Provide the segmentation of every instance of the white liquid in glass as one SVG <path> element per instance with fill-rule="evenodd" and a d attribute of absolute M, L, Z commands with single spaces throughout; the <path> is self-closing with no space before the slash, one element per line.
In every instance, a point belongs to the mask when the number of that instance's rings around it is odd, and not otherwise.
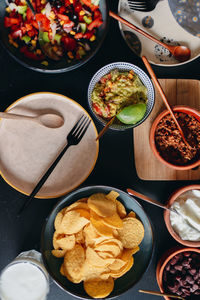
<path fill-rule="evenodd" d="M 45 300 L 48 289 L 48 283 L 46 278 L 44 274 L 40 268 L 33 264 L 29 262 L 16 262 L 16 263 L 9 265 L 3 272 L 1 276 L 0 283 L 0 292 L 2 300 Z"/>

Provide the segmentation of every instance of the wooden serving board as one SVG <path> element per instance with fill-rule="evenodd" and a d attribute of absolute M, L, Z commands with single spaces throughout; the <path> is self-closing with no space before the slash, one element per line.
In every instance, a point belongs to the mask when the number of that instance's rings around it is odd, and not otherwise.
<path fill-rule="evenodd" d="M 181 171 L 177 171 L 166 166 L 156 159 L 150 147 L 149 142 L 149 135 L 151 126 L 154 120 L 159 113 L 165 109 L 163 102 L 158 92 L 156 90 L 155 97 L 155 104 L 153 110 L 150 115 L 144 123 L 134 129 L 134 148 L 135 164 L 137 172 L 139 178 L 145 180 L 200 180 L 200 166 L 197 170 Z M 196 80 L 176 79 L 158 79 L 161 85 L 166 94 L 168 100 L 171 105 L 187 105 L 200 111 L 200 81 Z"/>

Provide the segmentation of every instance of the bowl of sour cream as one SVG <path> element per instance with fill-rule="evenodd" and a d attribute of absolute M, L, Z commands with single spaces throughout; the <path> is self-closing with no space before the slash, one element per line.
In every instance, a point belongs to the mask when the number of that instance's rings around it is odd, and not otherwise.
<path fill-rule="evenodd" d="M 189 185 L 178 190 L 171 196 L 169 200 L 168 205 L 172 210 L 165 210 L 164 215 L 164 219 L 168 230 L 174 239 L 180 243 L 186 246 L 191 247 L 200 247 L 200 185 Z"/>

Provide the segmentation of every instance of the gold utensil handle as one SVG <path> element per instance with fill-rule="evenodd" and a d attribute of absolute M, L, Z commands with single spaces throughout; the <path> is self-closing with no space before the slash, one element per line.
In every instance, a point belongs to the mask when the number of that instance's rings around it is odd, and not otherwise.
<path fill-rule="evenodd" d="M 139 193 L 129 188 L 127 188 L 127 190 L 128 194 L 139 198 L 142 200 L 143 200 L 149 203 L 157 206 L 164 209 L 168 209 L 167 206 L 153 199 L 152 199 L 145 195 Z"/>
<path fill-rule="evenodd" d="M 142 293 L 149 294 L 159 296 L 165 296 L 170 297 L 175 299 L 186 300 L 182 297 L 177 295 L 173 295 L 159 292 L 153 291 L 144 290 L 140 290 L 138 291 Z"/>
<path fill-rule="evenodd" d="M 96 139 L 97 140 L 99 140 L 108 129 L 110 125 L 114 122 L 116 116 L 115 116 L 113 117 L 112 117 L 106 125 L 100 132 Z"/>

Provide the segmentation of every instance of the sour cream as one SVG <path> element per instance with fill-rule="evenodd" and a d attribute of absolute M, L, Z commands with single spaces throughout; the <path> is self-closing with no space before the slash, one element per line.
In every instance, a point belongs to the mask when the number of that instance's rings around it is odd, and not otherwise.
<path fill-rule="evenodd" d="M 9 266 L 3 272 L 1 276 L 0 283 L 0 295 L 2 300 L 45 300 L 48 289 L 48 285 L 46 277 L 43 273 L 38 267 L 31 263 L 27 262 L 22 262 L 18 263 L 15 263 Z"/>
<path fill-rule="evenodd" d="M 172 209 L 174 208 L 179 214 L 176 213 L 172 211 L 170 211 L 170 219 L 171 225 L 176 233 L 179 235 L 182 240 L 196 241 L 200 241 L 200 190 L 192 190 L 186 192 L 182 194 L 176 199 L 171 207 Z"/>

